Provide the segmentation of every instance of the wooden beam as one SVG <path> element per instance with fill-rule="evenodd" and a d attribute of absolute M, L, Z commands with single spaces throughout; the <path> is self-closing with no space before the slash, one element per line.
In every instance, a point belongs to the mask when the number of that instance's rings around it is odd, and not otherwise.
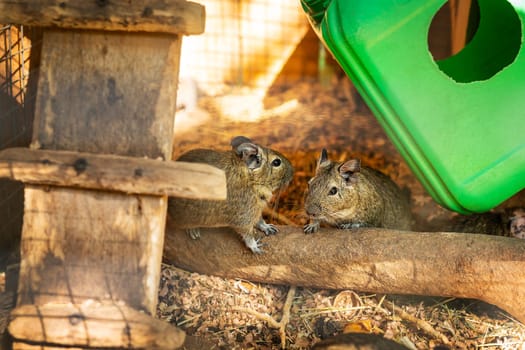
<path fill-rule="evenodd" d="M 33 150 L 25 148 L 13 148 L 0 151 L 0 178 L 5 177 L 31 184 L 59 186 L 98 190 L 117 191 L 132 194 L 163 195 L 180 197 L 219 200 L 226 199 L 226 181 L 224 172 L 217 168 L 204 164 L 156 160 L 141 158 L 67 151 Z"/>
<path fill-rule="evenodd" d="M 0 23 L 8 23 L 35 26 L 113 31 L 136 31 L 178 34 L 200 34 L 204 31 L 205 15 L 205 10 L 202 5 L 184 0 L 107 0 L 85 1 L 63 0 L 24 0 L 18 1 L 0 0 Z"/>
<path fill-rule="evenodd" d="M 521 322 L 525 322 L 525 240 L 483 234 L 408 232 L 373 228 L 348 230 L 322 228 L 320 232 L 306 236 L 300 227 L 281 226 L 278 235 L 263 238 L 266 253 L 256 255 L 248 251 L 235 233 L 228 229 L 201 229 L 200 240 L 192 240 L 185 232 L 173 229 L 169 220 L 165 237 L 164 260 L 189 271 L 229 278 L 238 278 L 264 283 L 293 285 L 326 289 L 351 289 L 365 292 L 475 298 L 495 305 L 508 312 Z"/>
<path fill-rule="evenodd" d="M 185 333 L 167 323 L 135 310 L 126 305 L 112 304 L 104 304 L 91 300 L 81 304 L 61 303 L 50 303 L 42 305 L 21 305 L 11 313 L 11 321 L 9 325 L 9 331 L 15 340 L 27 340 L 45 343 L 49 346 L 70 346 L 96 348 L 100 347 L 105 348 L 158 349 L 177 349 L 184 343 Z"/>

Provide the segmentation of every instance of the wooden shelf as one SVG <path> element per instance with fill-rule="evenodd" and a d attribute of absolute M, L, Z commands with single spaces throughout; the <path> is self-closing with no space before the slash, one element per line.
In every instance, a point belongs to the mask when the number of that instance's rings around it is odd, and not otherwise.
<path fill-rule="evenodd" d="M 66 151 L 34 150 L 23 148 L 12 148 L 0 151 L 0 177 L 6 177 L 29 184 L 46 185 L 121 192 L 130 194 L 163 195 L 190 198 L 221 200 L 226 199 L 226 180 L 223 170 L 205 164 L 157 160 L 140 158 Z"/>
<path fill-rule="evenodd" d="M 113 31 L 139 31 L 188 35 L 193 34 L 200 34 L 204 31 L 205 11 L 203 5 L 183 0 L 136 0 L 132 1 L 122 0 L 73 1 L 63 0 L 28 0 L 16 1 L 0 0 L 0 23 L 13 23 L 34 26 Z"/>

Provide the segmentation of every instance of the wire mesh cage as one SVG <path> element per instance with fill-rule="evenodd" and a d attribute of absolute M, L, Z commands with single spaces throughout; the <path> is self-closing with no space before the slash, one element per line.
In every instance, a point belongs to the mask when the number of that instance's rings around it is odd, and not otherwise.
<path fill-rule="evenodd" d="M 0 29 L 0 103 L 1 107 L 0 120 L 0 148 L 27 143 L 29 135 L 27 128 L 29 124 L 24 120 L 30 116 L 24 109 L 26 100 L 29 72 L 29 62 L 31 45 L 30 40 L 24 37 L 24 26 L 3 25 Z"/>
<path fill-rule="evenodd" d="M 255 121 L 265 112 L 264 99 L 270 89 L 283 87 L 308 78 L 317 79 L 319 71 L 319 52 L 324 49 L 308 22 L 298 1 L 288 0 L 279 2 L 264 0 L 204 0 L 199 2 L 206 7 L 206 27 L 203 35 L 184 37 L 182 44 L 179 86 L 177 96 L 178 111 L 175 120 L 175 133 L 187 131 L 209 119 L 223 117 L 234 120 Z"/>
<path fill-rule="evenodd" d="M 37 69 L 33 64 L 30 68 L 30 58 L 33 51 L 31 41 L 30 37 L 37 31 L 20 26 L 16 26 L 8 25 L 0 25 L 0 150 L 11 147 L 28 146 L 31 140 L 31 136 L 33 116 L 33 108 L 35 100 L 35 93 L 30 82 L 36 75 Z M 0 266 L 4 264 L 12 247 L 18 240 L 21 230 L 23 211 L 23 187 L 21 183 L 8 180 L 0 179 Z"/>
<path fill-rule="evenodd" d="M 285 1 L 275 2 L 264 0 L 205 0 L 200 2 L 206 7 L 206 29 L 204 34 L 197 36 L 184 38 L 181 61 L 181 76 L 194 78 L 204 90 L 212 94 L 219 93 L 224 86 L 242 86 L 254 88 L 266 88 L 272 83 L 305 35 L 310 27 L 297 1 Z"/>

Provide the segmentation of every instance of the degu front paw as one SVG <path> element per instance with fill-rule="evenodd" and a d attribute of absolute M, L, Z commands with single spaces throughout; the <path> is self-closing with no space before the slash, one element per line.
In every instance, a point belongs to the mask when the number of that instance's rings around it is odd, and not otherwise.
<path fill-rule="evenodd" d="M 320 223 L 316 221 L 311 222 L 311 223 L 304 225 L 303 230 L 305 234 L 310 234 L 314 233 L 318 231 L 320 227 Z"/>
<path fill-rule="evenodd" d="M 189 228 L 191 229 L 187 229 L 186 231 L 189 235 L 191 238 L 195 240 L 200 238 L 200 228 Z"/>
<path fill-rule="evenodd" d="M 246 236 L 242 238 L 244 239 L 245 244 L 252 252 L 256 254 L 261 254 L 265 252 L 262 248 L 265 244 L 261 242 L 261 239 L 255 239 L 254 237 L 250 236 Z"/>
<path fill-rule="evenodd" d="M 262 218 L 261 218 L 257 224 L 256 223 L 256 228 L 261 231 L 267 236 L 276 234 L 279 230 L 278 229 L 275 225 L 266 223 Z"/>

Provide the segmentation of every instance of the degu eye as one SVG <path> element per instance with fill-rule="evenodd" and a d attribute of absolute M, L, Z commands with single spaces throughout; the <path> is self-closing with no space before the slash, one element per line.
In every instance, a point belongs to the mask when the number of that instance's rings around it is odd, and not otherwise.
<path fill-rule="evenodd" d="M 279 167 L 281 164 L 281 160 L 278 158 L 277 158 L 273 160 L 271 164 L 272 164 L 273 167 Z"/>
<path fill-rule="evenodd" d="M 332 187 L 329 191 L 329 195 L 331 195 L 332 196 L 337 194 L 338 190 L 336 187 Z"/>

